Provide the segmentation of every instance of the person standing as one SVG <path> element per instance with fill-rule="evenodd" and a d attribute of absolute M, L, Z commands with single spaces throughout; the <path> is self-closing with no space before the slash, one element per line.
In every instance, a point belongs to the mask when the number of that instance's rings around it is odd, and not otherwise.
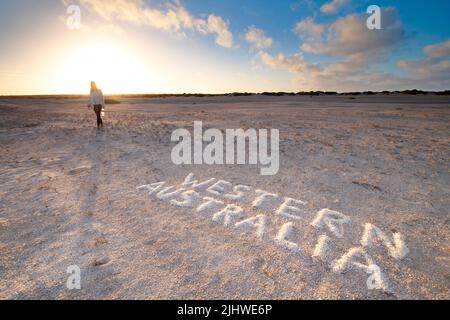
<path fill-rule="evenodd" d="M 102 91 L 99 89 L 94 81 L 91 81 L 91 87 L 88 108 L 92 107 L 96 115 L 97 119 L 97 128 L 99 128 L 103 127 L 103 122 L 101 116 L 102 109 L 104 109 L 104 99 Z"/>

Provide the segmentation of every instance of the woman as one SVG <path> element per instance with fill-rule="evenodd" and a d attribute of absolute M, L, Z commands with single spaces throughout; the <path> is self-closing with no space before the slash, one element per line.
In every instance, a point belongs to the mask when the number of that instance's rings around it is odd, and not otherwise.
<path fill-rule="evenodd" d="M 102 107 L 104 110 L 104 99 L 103 94 L 101 90 L 97 88 L 95 81 L 91 81 L 91 87 L 89 101 L 88 108 L 94 107 L 93 108 L 97 118 L 97 128 L 103 127 L 103 122 L 101 118 Z"/>

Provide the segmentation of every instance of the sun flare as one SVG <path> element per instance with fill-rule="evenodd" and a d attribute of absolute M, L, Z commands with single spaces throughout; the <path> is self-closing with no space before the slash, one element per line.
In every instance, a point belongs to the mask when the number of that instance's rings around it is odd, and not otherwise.
<path fill-rule="evenodd" d="M 99 45 L 88 45 L 69 52 L 62 62 L 63 66 L 61 69 L 59 87 L 67 87 L 66 91 L 84 92 L 88 90 L 90 81 L 96 81 L 99 86 L 105 93 L 112 94 L 118 93 L 145 92 L 151 91 L 148 85 L 155 81 L 153 80 L 154 72 L 150 72 L 144 62 L 135 55 L 131 54 L 121 47 L 109 44 L 103 44 Z"/>

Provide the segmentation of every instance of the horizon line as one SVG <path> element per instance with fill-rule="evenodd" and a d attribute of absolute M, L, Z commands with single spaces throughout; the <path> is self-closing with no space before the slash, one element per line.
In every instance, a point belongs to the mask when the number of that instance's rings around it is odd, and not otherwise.
<path fill-rule="evenodd" d="M 396 94 L 400 93 L 407 94 L 437 94 L 450 95 L 450 89 L 440 90 L 425 90 L 413 88 L 414 89 L 397 90 L 389 91 L 391 90 L 373 91 L 369 90 L 363 91 L 325 91 L 321 90 L 303 91 L 269 91 L 257 92 L 239 91 L 219 93 L 212 93 L 194 92 L 190 93 L 186 92 L 182 93 L 115 93 L 105 94 L 105 96 L 149 97 L 167 97 L 190 96 L 235 96 L 266 95 L 270 96 L 297 95 L 320 95 L 318 94 L 327 95 L 350 95 L 367 94 L 371 95 L 380 94 Z M 7 98 L 34 97 L 38 98 L 49 97 L 75 97 L 88 96 L 90 93 L 71 93 L 67 94 L 63 93 L 59 93 L 51 94 L 43 93 L 41 94 L 1 94 L 0 98 Z"/>

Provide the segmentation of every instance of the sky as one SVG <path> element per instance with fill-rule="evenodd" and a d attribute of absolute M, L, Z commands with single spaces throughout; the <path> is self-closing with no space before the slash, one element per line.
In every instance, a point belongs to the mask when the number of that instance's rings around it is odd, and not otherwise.
<path fill-rule="evenodd" d="M 133 93 L 206 93 L 288 91 L 292 92 L 316 90 L 329 91 L 371 91 L 416 89 L 429 90 L 450 90 L 450 0 L 413 1 L 363 0 L 285 0 L 273 1 L 251 0 L 70 0 L 11 1 L 0 0 L 0 95 L 45 94 L 74 94 L 87 93 L 92 79 L 106 94 Z M 366 21 L 374 17 L 366 11 L 371 4 L 380 7 L 380 29 L 368 29 Z"/>

